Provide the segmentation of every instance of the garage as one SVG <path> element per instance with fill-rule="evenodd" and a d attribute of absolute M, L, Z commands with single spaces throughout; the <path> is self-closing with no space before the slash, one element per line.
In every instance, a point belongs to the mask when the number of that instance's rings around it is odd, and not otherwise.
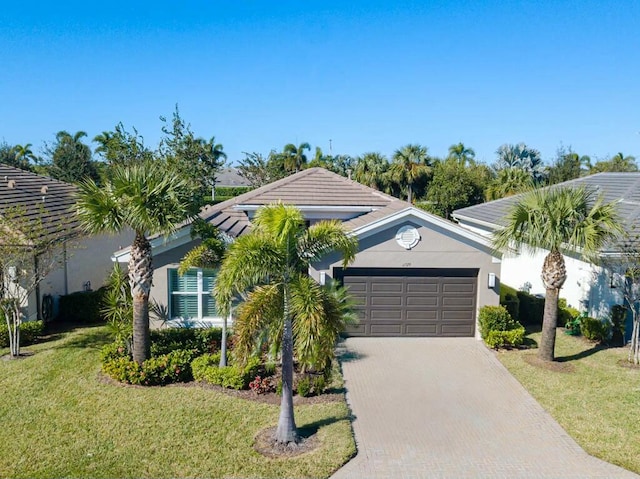
<path fill-rule="evenodd" d="M 457 268 L 453 269 L 425 268 L 335 268 L 334 277 L 347 287 L 355 300 L 359 323 L 348 328 L 345 333 L 350 336 L 385 336 L 444 337 L 475 336 L 475 324 L 478 269 Z"/>

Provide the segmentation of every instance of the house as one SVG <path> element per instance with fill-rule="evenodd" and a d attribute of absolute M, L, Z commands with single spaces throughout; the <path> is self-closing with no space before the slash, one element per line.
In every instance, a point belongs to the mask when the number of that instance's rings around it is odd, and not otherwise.
<path fill-rule="evenodd" d="M 425 212 L 405 202 L 321 168 L 310 168 L 216 205 L 206 206 L 199 215 L 216 227 L 231 241 L 249 231 L 252 219 L 259 208 L 277 201 L 295 205 L 302 211 L 309 225 L 324 219 L 337 219 L 343 221 L 345 228 L 358 239 L 359 249 L 353 264 L 346 269 L 341 269 L 341 259 L 336 252 L 314 265 L 308 273 L 322 284 L 332 277 L 343 282 L 359 302 L 360 323 L 348 331 L 350 335 L 371 336 L 473 336 L 477 334 L 477 310 L 483 305 L 496 305 L 499 301 L 497 282 L 500 272 L 500 260 L 492 254 L 490 242 L 481 235 L 469 231 L 452 222 Z M 167 306 L 172 319 L 216 323 L 222 322 L 216 315 L 214 301 L 210 294 L 217 272 L 195 269 L 180 277 L 177 272 L 179 261 L 197 242 L 190 238 L 190 226 L 186 225 L 167 239 L 159 237 L 152 240 L 155 273 L 151 298 Z M 129 250 L 125 249 L 114 253 L 114 260 L 128 262 Z"/>
<path fill-rule="evenodd" d="M 579 254 L 565 255 L 567 274 L 567 279 L 560 294 L 570 305 L 595 317 L 605 317 L 613 304 L 623 304 L 622 292 L 617 287 L 611 272 L 600 266 L 594 265 L 583 259 Z M 553 187 L 576 187 L 583 186 L 594 189 L 607 202 L 617 201 L 617 209 L 625 228 L 629 230 L 640 227 L 640 173 L 599 173 L 551 186 Z M 456 210 L 452 216 L 463 228 L 489 238 L 492 232 L 504 225 L 504 216 L 522 195 L 516 195 Z M 510 253 L 504 255 L 502 262 L 502 282 L 518 289 L 528 289 L 533 294 L 544 294 L 545 290 L 540 276 L 543 260 L 549 251 L 541 250 L 534 255 Z M 600 252 L 600 258 L 615 256 L 619 252 L 619 244 L 614 242 L 610 244 Z"/>
<path fill-rule="evenodd" d="M 88 237 L 82 234 L 73 212 L 77 188 L 73 185 L 5 165 L 0 163 L 0 215 L 8 214 L 14 208 L 19 211 L 22 218 L 20 224 L 37 224 L 45 235 L 58 235 L 61 239 L 59 244 L 60 252 L 54 256 L 58 259 L 47 276 L 42 280 L 23 306 L 25 318 L 29 320 L 41 319 L 56 313 L 57 297 L 77 291 L 81 291 L 102 286 L 113 266 L 108 252 L 131 243 L 133 236 L 130 232 L 115 236 L 99 235 Z M 54 311 L 43 310 L 42 305 L 44 296 L 52 296 Z M 34 258 L 34 268 L 38 259 Z"/>

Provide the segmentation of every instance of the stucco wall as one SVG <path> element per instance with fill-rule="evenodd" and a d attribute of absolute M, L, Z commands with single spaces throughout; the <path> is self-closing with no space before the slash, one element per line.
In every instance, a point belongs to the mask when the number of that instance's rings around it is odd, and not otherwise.
<path fill-rule="evenodd" d="M 359 241 L 359 249 L 355 260 L 349 267 L 427 268 L 478 268 L 478 295 L 476 299 L 477 307 L 499 304 L 500 263 L 497 258 L 493 258 L 488 248 L 480 247 L 468 239 L 432 225 L 421 225 L 417 222 L 407 221 L 395 225 Z M 395 238 L 397 230 L 403 225 L 412 225 L 418 230 L 421 239 L 413 249 L 408 250 L 399 245 Z M 333 278 L 333 268 L 342 266 L 340 257 L 334 253 L 315 265 L 310 273 L 319 281 L 321 271 L 329 278 Z M 496 274 L 496 287 L 488 288 L 488 273 Z"/>

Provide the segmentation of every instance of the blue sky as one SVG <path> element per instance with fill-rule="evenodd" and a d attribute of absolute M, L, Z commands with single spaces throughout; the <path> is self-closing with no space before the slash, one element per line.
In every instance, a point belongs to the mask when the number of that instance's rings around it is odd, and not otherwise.
<path fill-rule="evenodd" d="M 59 130 L 86 131 L 90 138 L 122 121 L 127 128 L 136 127 L 149 146 L 155 146 L 161 134 L 159 116 L 170 116 L 176 103 L 198 137 L 217 137 L 232 161 L 241 160 L 243 151 L 267 152 L 290 142 L 308 142 L 334 153 L 356 155 L 375 150 L 389 156 L 407 142 L 424 144 L 433 155 L 444 156 L 449 145 L 460 141 L 475 149 L 479 159 L 492 164 L 498 145 L 522 141 L 539 150 L 548 162 L 561 144 L 598 159 L 619 152 L 640 156 L 640 1 L 558 1 L 522 2 L 508 1 L 408 2 L 370 1 L 192 2 L 36 2 L 25 0 L 4 4 L 0 14 L 0 140 L 13 144 L 32 143 L 37 153 Z"/>

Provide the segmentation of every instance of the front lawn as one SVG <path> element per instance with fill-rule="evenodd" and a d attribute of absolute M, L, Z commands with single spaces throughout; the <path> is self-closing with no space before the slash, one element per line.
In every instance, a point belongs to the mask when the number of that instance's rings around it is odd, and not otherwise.
<path fill-rule="evenodd" d="M 640 472 L 640 370 L 623 367 L 618 362 L 627 358 L 627 348 L 599 348 L 580 337 L 572 337 L 562 333 L 563 329 L 557 329 L 556 354 L 561 371 L 555 371 L 532 365 L 527 360 L 538 354 L 536 349 L 498 352 L 498 358 L 532 395 L 588 453 L 597 457 L 635 472 Z M 529 339 L 539 342 L 540 333 L 528 334 Z"/>
<path fill-rule="evenodd" d="M 268 459 L 253 450 L 253 440 L 258 432 L 277 423 L 279 407 L 235 397 L 198 386 L 137 387 L 117 385 L 100 380 L 99 349 L 110 340 L 103 327 L 77 329 L 49 342 L 27 347 L 34 355 L 20 360 L 0 361 L 1 402 L 0 407 L 0 477 L 317 477 L 327 477 L 356 452 L 345 401 L 296 406 L 296 421 L 299 427 L 317 431 L 321 446 L 314 451 L 289 459 Z"/>

